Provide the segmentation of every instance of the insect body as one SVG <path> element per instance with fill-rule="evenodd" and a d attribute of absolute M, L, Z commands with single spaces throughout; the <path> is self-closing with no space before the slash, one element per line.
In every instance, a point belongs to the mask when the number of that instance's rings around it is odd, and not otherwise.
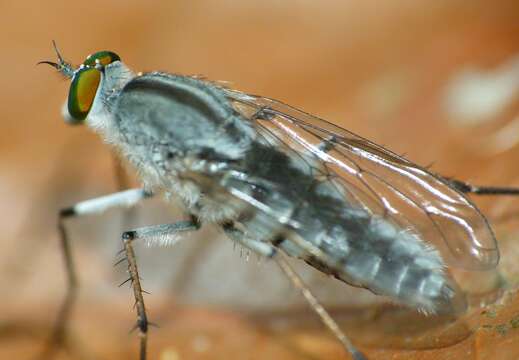
<path fill-rule="evenodd" d="M 463 295 L 447 270 L 450 265 L 471 269 L 482 269 L 496 266 L 499 256 L 493 235 L 485 219 L 456 185 L 358 136 L 274 100 L 244 94 L 198 78 L 158 72 L 136 74 L 126 67 L 115 53 L 104 51 L 92 55 L 76 70 L 59 56 L 59 63 L 46 62 L 73 80 L 64 117 L 72 123 L 85 123 L 97 132 L 135 167 L 144 185 L 142 189 L 131 190 L 77 204 L 62 213 L 62 217 L 98 212 L 112 206 L 132 205 L 154 193 L 164 193 L 167 198 L 179 198 L 193 220 L 127 231 L 123 236 L 139 314 L 138 325 L 143 334 L 148 330 L 132 242 L 141 239 L 167 243 L 177 232 L 195 230 L 202 224 L 214 223 L 222 227 L 229 237 L 256 252 L 269 257 L 276 257 L 278 252 L 302 259 L 312 266 L 343 281 L 388 296 L 401 303 L 428 313 L 455 313 L 463 311 L 466 305 Z M 357 360 L 363 358 L 324 311 L 323 318 Z M 145 337 L 142 338 L 140 358 L 145 358 Z"/>
<path fill-rule="evenodd" d="M 282 151 L 262 141 L 255 132 L 252 122 L 235 111 L 221 90 L 198 79 L 160 73 L 150 73 L 132 79 L 114 96 L 112 115 L 95 120 L 96 128 L 125 155 L 140 172 L 149 189 L 165 191 L 180 197 L 188 210 L 203 222 L 239 223 L 249 238 L 279 247 L 289 254 L 303 259 L 312 265 L 345 281 L 356 283 L 399 299 L 403 302 L 434 312 L 451 308 L 455 292 L 443 274 L 443 262 L 438 252 L 424 244 L 419 237 L 402 231 L 383 218 L 375 216 L 353 205 L 333 192 L 332 184 L 315 178 Z M 104 101 L 93 104 L 101 106 L 103 111 L 107 106 Z M 265 212 L 261 211 L 261 204 L 269 209 Z"/>

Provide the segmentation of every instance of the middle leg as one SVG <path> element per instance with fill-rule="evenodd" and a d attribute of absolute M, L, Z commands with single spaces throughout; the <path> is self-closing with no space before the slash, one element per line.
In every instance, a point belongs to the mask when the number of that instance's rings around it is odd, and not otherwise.
<path fill-rule="evenodd" d="M 137 313 L 137 320 L 136 327 L 139 331 L 140 341 L 140 360 L 146 360 L 147 334 L 149 324 L 144 303 L 143 292 L 140 280 L 136 258 L 133 246 L 133 242 L 137 240 L 144 241 L 149 244 L 157 242 L 164 244 L 170 244 L 173 238 L 177 238 L 179 233 L 190 231 L 197 231 L 200 227 L 200 223 L 196 217 L 192 215 L 191 220 L 178 222 L 171 224 L 166 224 L 144 227 L 122 233 L 122 239 L 124 246 L 124 250 L 128 264 L 129 280 L 131 283 L 135 300 L 135 305 Z"/>

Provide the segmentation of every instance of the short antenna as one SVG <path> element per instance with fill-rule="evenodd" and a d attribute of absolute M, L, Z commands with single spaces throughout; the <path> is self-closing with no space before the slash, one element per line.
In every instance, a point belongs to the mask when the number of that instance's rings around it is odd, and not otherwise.
<path fill-rule="evenodd" d="M 56 41 L 52 40 L 53 47 L 57 56 L 58 60 L 58 62 L 46 61 L 41 61 L 37 63 L 37 65 L 42 64 L 47 64 L 53 67 L 63 74 L 64 75 L 69 78 L 72 78 L 75 71 L 71 64 L 65 61 L 62 56 L 57 46 Z"/>

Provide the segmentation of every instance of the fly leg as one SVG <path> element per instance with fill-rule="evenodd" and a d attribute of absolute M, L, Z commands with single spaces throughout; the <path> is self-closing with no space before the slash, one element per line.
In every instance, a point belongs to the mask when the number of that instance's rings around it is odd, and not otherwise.
<path fill-rule="evenodd" d="M 67 329 L 72 310 L 77 297 L 78 287 L 78 281 L 69 239 L 65 226 L 65 219 L 90 214 L 96 214 L 115 207 L 131 207 L 153 194 L 147 192 L 142 189 L 132 189 L 80 202 L 70 207 L 62 209 L 59 213 L 57 226 L 60 240 L 60 245 L 64 260 L 67 277 L 67 285 L 65 297 L 61 305 L 53 327 L 52 332 L 42 352 L 38 355 L 38 359 L 48 359 L 53 357 L 59 348 L 67 348 L 70 342 L 67 333 Z"/>
<path fill-rule="evenodd" d="M 146 360 L 147 335 L 149 324 L 147 317 L 143 296 L 143 291 L 141 285 L 136 258 L 132 243 L 137 240 L 149 243 L 156 242 L 171 242 L 173 237 L 177 237 L 180 232 L 195 231 L 200 228 L 200 224 L 197 218 L 193 216 L 190 221 L 181 221 L 176 223 L 150 226 L 124 232 L 122 238 L 126 258 L 128 265 L 129 279 L 122 284 L 130 281 L 132 286 L 137 314 L 137 322 L 135 328 L 139 329 L 140 343 L 140 360 Z"/>
<path fill-rule="evenodd" d="M 276 254 L 275 260 L 294 286 L 300 291 L 314 311 L 315 311 L 325 325 L 334 335 L 351 355 L 353 360 L 367 360 L 365 356 L 356 348 L 340 328 L 336 321 L 331 316 L 311 291 L 304 283 L 300 276 L 292 269 L 287 260 L 287 255 L 282 251 L 278 251 Z"/>
<path fill-rule="evenodd" d="M 313 310 L 314 310 L 321 320 L 341 343 L 350 354 L 353 360 L 366 360 L 366 357 L 353 345 L 349 339 L 340 328 L 337 323 L 330 315 L 311 291 L 304 283 L 300 276 L 292 269 L 287 260 L 287 255 L 281 250 L 272 246 L 271 244 L 249 238 L 241 231 L 237 229 L 231 224 L 224 224 L 223 228 L 227 235 L 233 240 L 239 243 L 252 251 L 269 258 L 274 259 L 291 282 L 293 286 L 299 290 Z"/>
<path fill-rule="evenodd" d="M 223 228 L 226 234 L 229 238 L 245 247 L 250 250 L 262 256 L 269 258 L 273 258 L 276 254 L 276 249 L 268 243 L 255 240 L 246 237 L 242 231 L 234 227 L 232 223 L 230 224 L 224 224 Z"/>
<path fill-rule="evenodd" d="M 480 195 L 519 195 L 519 188 L 515 187 L 505 187 L 483 186 L 477 186 L 458 180 L 451 178 L 444 178 L 451 186 L 461 192 L 466 194 L 470 193 Z"/>

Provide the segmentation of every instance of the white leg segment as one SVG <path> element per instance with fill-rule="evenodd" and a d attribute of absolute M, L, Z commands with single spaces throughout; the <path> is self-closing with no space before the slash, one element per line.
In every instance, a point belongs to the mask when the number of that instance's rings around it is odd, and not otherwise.
<path fill-rule="evenodd" d="M 126 233 L 131 235 L 132 240 L 140 240 L 145 242 L 149 246 L 157 245 L 164 246 L 170 246 L 175 244 L 181 237 L 181 233 L 189 231 L 197 231 L 201 226 L 195 221 L 190 220 L 188 221 L 181 221 L 171 224 L 163 224 L 138 228 L 134 230 L 126 232 Z"/>
<path fill-rule="evenodd" d="M 261 241 L 256 240 L 246 237 L 243 232 L 233 227 L 224 227 L 225 232 L 232 240 L 237 242 L 252 251 L 258 254 L 262 255 L 266 257 L 272 257 L 275 253 L 276 250 L 269 244 Z"/>
<path fill-rule="evenodd" d="M 115 207 L 130 207 L 134 206 L 144 199 L 150 197 L 151 194 L 142 189 L 131 189 L 80 202 L 76 204 L 71 208 L 67 209 L 70 214 L 77 215 L 98 214 Z"/>

